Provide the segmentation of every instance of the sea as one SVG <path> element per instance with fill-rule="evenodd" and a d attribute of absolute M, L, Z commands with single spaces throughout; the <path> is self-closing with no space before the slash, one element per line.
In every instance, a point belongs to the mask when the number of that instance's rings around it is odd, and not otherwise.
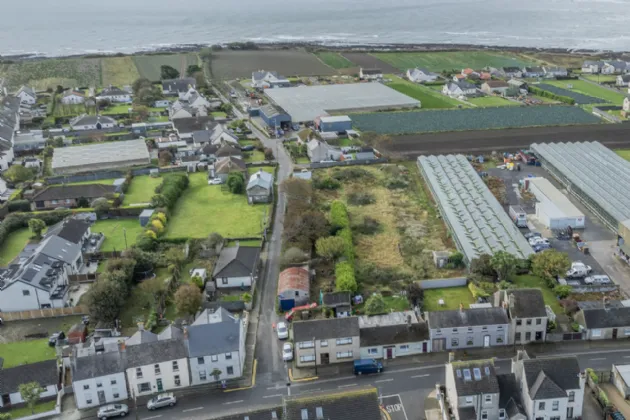
<path fill-rule="evenodd" d="M 0 34 L 0 55 L 37 54 L 47 56 L 62 56 L 93 53 L 128 53 L 194 44 L 212 44 L 242 41 L 269 42 L 317 42 L 334 46 L 402 43 L 419 44 L 426 43 L 491 45 L 624 51 L 630 49 L 630 0 L 316 0 L 103 0 L 2 0 Z"/>

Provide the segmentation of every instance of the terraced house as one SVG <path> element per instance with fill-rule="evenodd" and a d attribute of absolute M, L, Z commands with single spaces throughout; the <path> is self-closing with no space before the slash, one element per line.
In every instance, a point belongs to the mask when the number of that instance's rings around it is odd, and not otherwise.
<path fill-rule="evenodd" d="M 360 331 L 358 317 L 349 317 L 344 318 L 324 319 L 295 322 L 293 326 L 293 337 L 295 344 L 295 356 L 298 367 L 310 367 L 351 361 L 360 357 Z"/>
<path fill-rule="evenodd" d="M 20 98 L 7 96 L 0 100 L 0 170 L 7 170 L 9 166 L 14 159 L 14 152 L 13 147 L 16 132 L 19 130 L 20 124 Z"/>
<path fill-rule="evenodd" d="M 494 294 L 494 304 L 498 307 L 502 307 L 506 309 L 510 322 L 508 344 L 526 344 L 532 342 L 545 342 L 548 318 L 541 290 L 537 289 L 512 289 L 499 291 Z"/>

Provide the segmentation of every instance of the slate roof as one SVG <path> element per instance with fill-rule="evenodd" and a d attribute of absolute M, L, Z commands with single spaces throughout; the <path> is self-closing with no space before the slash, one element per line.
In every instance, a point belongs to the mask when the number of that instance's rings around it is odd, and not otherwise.
<path fill-rule="evenodd" d="M 123 359 L 121 355 L 118 351 L 111 351 L 109 352 L 101 353 L 83 357 L 74 357 L 72 365 L 72 374 L 73 381 L 77 381 L 105 376 L 118 373 L 123 373 L 125 369 Z"/>
<path fill-rule="evenodd" d="M 12 393 L 19 392 L 19 385 L 22 384 L 35 381 L 43 387 L 51 385 L 57 385 L 59 382 L 59 372 L 57 366 L 57 361 L 53 359 L 45 361 L 21 365 L 10 368 L 0 369 L 0 395 L 4 395 Z"/>
<path fill-rule="evenodd" d="M 57 236 L 68 241 L 76 244 L 80 244 L 83 237 L 90 227 L 90 224 L 82 220 L 80 220 L 73 218 L 71 218 L 64 221 L 62 226 L 60 230 L 56 234 Z"/>
<path fill-rule="evenodd" d="M 503 72 L 508 73 L 516 73 L 521 72 L 521 69 L 517 67 L 503 67 Z"/>
<path fill-rule="evenodd" d="M 622 75 L 621 78 L 623 82 L 630 82 L 630 74 L 625 74 L 627 75 Z"/>
<path fill-rule="evenodd" d="M 290 397 L 285 398 L 284 403 L 285 408 L 283 420 L 302 420 L 302 410 L 307 410 L 308 419 L 313 420 L 317 419 L 336 420 L 382 420 L 377 388 L 372 387 L 361 388 L 323 393 L 310 393 L 306 395 Z M 318 410 L 322 413 L 318 415 Z"/>
<path fill-rule="evenodd" d="M 509 87 L 509 85 L 507 82 L 500 80 L 489 80 L 485 82 L 490 88 L 498 88 Z"/>
<path fill-rule="evenodd" d="M 210 141 L 210 134 L 211 134 L 209 130 L 204 129 L 202 130 L 195 131 L 192 133 L 193 141 L 196 143 L 206 143 Z"/>
<path fill-rule="evenodd" d="M 241 328 L 241 323 L 240 319 L 236 318 L 223 308 L 219 308 L 221 319 L 219 322 L 204 323 L 203 317 L 207 310 L 202 315 L 196 319 L 194 324 L 188 327 L 188 357 L 193 358 L 230 352 L 239 351 Z"/>
<path fill-rule="evenodd" d="M 504 291 L 504 295 L 510 303 L 509 310 L 512 317 L 525 318 L 538 318 L 547 317 L 544 300 L 541 289 L 512 289 Z"/>
<path fill-rule="evenodd" d="M 69 264 L 74 263 L 79 255 L 81 255 L 81 246 L 75 243 L 70 242 L 57 236 L 51 236 L 51 237 L 44 239 L 39 245 L 37 252 L 45 255 L 51 258 L 59 260 Z"/>
<path fill-rule="evenodd" d="M 305 292 L 309 291 L 310 284 L 309 273 L 307 269 L 300 267 L 291 267 L 280 272 L 278 283 L 278 293 L 281 293 L 287 290 L 300 290 Z"/>
<path fill-rule="evenodd" d="M 378 68 L 361 68 L 361 72 L 364 74 L 369 75 L 377 75 L 382 73 L 382 70 Z"/>
<path fill-rule="evenodd" d="M 83 197 L 88 199 L 102 197 L 115 193 L 115 186 L 111 185 L 95 184 L 83 184 L 81 185 L 74 185 L 52 186 L 48 187 L 37 194 L 31 199 L 33 201 L 63 200 L 68 199 L 77 199 Z"/>
<path fill-rule="evenodd" d="M 255 81 L 262 81 L 268 78 L 274 79 L 278 79 L 279 77 L 277 72 L 275 71 L 269 71 L 259 70 L 261 71 L 256 71 L 252 73 L 252 79 Z"/>
<path fill-rule="evenodd" d="M 513 418 L 518 414 L 526 414 L 520 397 L 520 390 L 514 373 L 505 374 L 497 375 L 500 392 L 499 399 L 499 408 L 503 408 L 508 412 L 509 418 Z"/>
<path fill-rule="evenodd" d="M 324 339 L 329 339 L 355 337 L 360 335 L 359 321 L 357 317 L 347 317 L 343 318 L 337 318 L 303 321 L 293 322 L 293 334 L 295 342 L 310 341 L 314 338 L 317 340 Z"/>
<path fill-rule="evenodd" d="M 209 124 L 213 123 L 213 118 L 210 116 L 198 116 L 196 117 L 180 118 L 173 120 L 173 124 L 178 133 L 191 133 L 197 131 L 205 130 Z"/>
<path fill-rule="evenodd" d="M 536 66 L 532 66 L 534 67 L 525 67 L 525 72 L 530 73 L 542 73 L 543 71 L 542 67 Z"/>
<path fill-rule="evenodd" d="M 250 176 L 250 178 L 247 185 L 246 190 L 249 190 L 257 186 L 269 191 L 273 188 L 273 175 L 269 173 L 264 171 L 261 169 Z"/>
<path fill-rule="evenodd" d="M 193 78 L 181 78 L 179 79 L 172 79 L 162 80 L 162 87 L 164 91 L 177 92 L 187 92 L 190 86 L 196 87 L 196 80 Z"/>
<path fill-rule="evenodd" d="M 208 143 L 201 149 L 201 150 L 203 154 L 208 155 L 213 155 L 218 151 L 220 147 L 219 145 L 215 145 Z M 194 135 L 193 133 L 193 137 L 194 139 Z"/>
<path fill-rule="evenodd" d="M 249 247 L 237 245 L 238 246 L 223 248 L 220 254 L 214 269 L 213 277 L 243 277 L 252 275 L 259 257 L 260 248 L 256 247 Z"/>
<path fill-rule="evenodd" d="M 323 298 L 323 305 L 328 306 L 326 307 L 334 308 L 338 306 L 345 306 L 351 304 L 351 297 L 350 292 L 341 291 L 337 292 L 324 293 Z"/>
<path fill-rule="evenodd" d="M 475 309 L 454 310 L 446 311 L 436 311 L 428 313 L 428 324 L 431 329 L 450 328 L 493 325 L 508 324 L 508 319 L 504 308 L 477 308 Z"/>
<path fill-rule="evenodd" d="M 566 356 L 565 357 L 537 359 L 527 359 L 522 361 L 523 365 L 524 374 L 529 391 L 529 394 L 532 399 L 546 399 L 563 397 L 567 395 L 567 391 L 581 388 L 580 387 L 579 375 L 581 371 L 576 356 Z"/>
<path fill-rule="evenodd" d="M 216 157 L 223 157 L 234 156 L 239 157 L 237 156 L 242 156 L 242 152 L 241 150 L 234 147 L 226 144 L 218 148 L 216 152 L 214 153 Z M 212 145 L 215 146 L 217 145 Z"/>
<path fill-rule="evenodd" d="M 18 120 L 18 115 L 20 107 L 20 98 L 7 96 L 0 101 L 0 149 L 6 150 L 12 147 L 12 140 L 14 136 L 14 129 L 16 128 L 16 124 Z"/>
<path fill-rule="evenodd" d="M 30 96 L 34 98 L 36 98 L 37 97 L 35 92 L 32 88 L 25 85 L 22 85 L 16 94 L 16 96 L 20 94 L 22 92 L 26 93 Z"/>
<path fill-rule="evenodd" d="M 479 360 L 475 361 L 460 361 L 451 363 L 449 366 L 453 371 L 453 376 L 458 397 L 475 395 L 480 394 L 485 394 L 500 393 L 499 384 L 493 361 L 491 360 Z M 479 369 L 479 376 L 475 378 L 475 370 Z"/>
<path fill-rule="evenodd" d="M 161 332 L 158 335 L 158 340 L 177 339 L 181 339 L 184 335 L 182 330 L 176 327 L 171 324 Z"/>
<path fill-rule="evenodd" d="M 119 96 L 130 95 L 130 93 L 119 88 L 115 86 L 110 86 L 103 89 L 98 96 Z"/>
<path fill-rule="evenodd" d="M 378 327 L 362 328 L 360 331 L 360 346 L 364 347 L 395 344 L 410 343 L 425 341 L 429 339 L 429 330 L 426 322 L 419 322 L 419 323 L 391 325 Z"/>
<path fill-rule="evenodd" d="M 188 350 L 186 344 L 183 340 L 175 339 L 170 339 L 143 343 L 126 347 L 125 354 L 126 364 L 126 368 L 133 368 L 152 364 L 156 364 L 173 360 L 188 358 Z"/>
<path fill-rule="evenodd" d="M 585 326 L 588 329 L 615 328 L 626 327 L 630 327 L 630 307 L 624 307 L 614 308 L 609 307 L 605 308 L 592 308 L 584 309 L 577 315 L 584 318 Z"/>
<path fill-rule="evenodd" d="M 158 341 L 158 336 L 150 331 L 144 330 L 139 330 L 125 341 L 126 346 L 134 346 Z"/>
<path fill-rule="evenodd" d="M 72 119 L 69 123 L 71 127 L 77 126 L 90 125 L 96 125 L 97 123 L 106 124 L 116 124 L 116 120 L 110 117 L 102 115 L 87 115 L 85 114 Z"/>

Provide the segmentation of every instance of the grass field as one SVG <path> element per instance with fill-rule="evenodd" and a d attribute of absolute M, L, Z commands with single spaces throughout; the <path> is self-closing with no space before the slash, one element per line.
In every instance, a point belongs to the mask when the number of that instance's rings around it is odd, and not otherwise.
<path fill-rule="evenodd" d="M 421 108 L 426 109 L 455 108 L 460 105 L 465 106 L 462 102 L 456 100 L 448 97 L 427 87 L 412 83 L 394 75 L 387 75 L 387 77 L 394 81 L 386 84 L 391 88 L 397 90 L 397 91 L 413 98 L 421 101 Z"/>
<path fill-rule="evenodd" d="M 4 359 L 3 368 L 8 368 L 24 364 L 33 363 L 53 359 L 57 356 L 54 348 L 48 346 L 48 339 L 46 338 L 34 340 L 9 342 L 10 343 L 0 343 L 0 353 Z"/>
<path fill-rule="evenodd" d="M 130 85 L 140 76 L 132 57 L 130 56 L 126 56 L 124 57 L 109 57 L 101 59 L 102 77 L 102 85 L 105 86 L 114 85 L 120 88 L 125 85 Z"/>
<path fill-rule="evenodd" d="M 459 308 L 460 303 L 463 303 L 465 308 L 468 308 L 469 304 L 476 302 L 467 286 L 463 286 L 461 287 L 442 288 L 434 289 L 428 289 L 424 291 L 424 298 L 423 311 L 455 310 Z M 444 301 L 444 305 L 439 305 L 440 298 Z"/>
<path fill-rule="evenodd" d="M 314 54 L 322 61 L 322 62 L 331 67 L 335 69 L 339 69 L 355 67 L 354 63 L 350 61 L 336 52 L 328 51 L 321 51 Z"/>
<path fill-rule="evenodd" d="M 207 178 L 205 173 L 195 173 L 190 176 L 190 185 L 178 201 L 167 225 L 167 237 L 180 237 L 203 238 L 214 232 L 218 233 L 225 237 L 235 237 L 260 236 L 263 217 L 269 218 L 270 210 L 270 205 L 249 205 L 245 195 L 235 195 L 226 190 L 222 190 L 222 186 L 207 186 Z"/>
<path fill-rule="evenodd" d="M 484 97 L 471 98 L 467 101 L 479 107 L 485 107 L 508 106 L 519 106 L 520 104 L 500 97 L 492 96 L 488 96 Z"/>
<path fill-rule="evenodd" d="M 149 203 L 155 192 L 155 188 L 162 183 L 163 179 L 162 177 L 153 177 L 146 175 L 134 177 L 124 198 L 123 205 L 128 205 L 142 203 Z"/>
<path fill-rule="evenodd" d="M 545 83 L 565 89 L 568 89 L 567 85 L 573 85 L 571 90 L 580 93 L 598 98 L 601 98 L 612 103 L 612 104 L 620 106 L 623 102 L 625 95 L 621 93 L 612 91 L 594 84 L 581 80 L 552 80 L 548 81 L 545 81 Z"/>
<path fill-rule="evenodd" d="M 103 116 L 104 115 L 112 115 L 129 114 L 129 109 L 134 107 L 133 106 L 132 104 L 126 104 L 122 103 L 124 104 L 119 104 L 111 106 L 102 111 Z"/>
<path fill-rule="evenodd" d="M 257 150 L 252 150 L 254 151 L 243 153 L 244 161 L 247 162 L 260 162 L 265 160 L 265 158 L 264 153 Z"/>
<path fill-rule="evenodd" d="M 52 399 L 54 400 L 38 403 L 34 407 L 32 411 L 29 407 L 24 407 L 13 409 L 11 409 L 7 412 L 11 415 L 11 419 L 15 420 L 20 418 L 25 417 L 31 416 L 32 412 L 36 414 L 54 410 L 56 405 L 56 400 Z"/>
<path fill-rule="evenodd" d="M 614 150 L 616 154 L 623 158 L 624 159 L 630 161 L 630 149 L 620 149 L 618 150 Z"/>
<path fill-rule="evenodd" d="M 592 81 L 596 83 L 611 82 L 616 82 L 617 76 L 615 75 L 608 75 L 588 74 L 582 74 L 581 77 L 588 80 Z"/>
<path fill-rule="evenodd" d="M 8 90 L 16 89 L 23 85 L 31 86 L 38 90 L 44 90 L 49 87 L 54 89 L 58 84 L 67 87 L 100 86 L 102 83 L 100 59 L 73 58 L 71 59 L 52 59 L 33 61 L 18 62 L 13 64 L 0 64 L 0 78 L 5 78 L 7 83 Z"/>
<path fill-rule="evenodd" d="M 85 181 L 69 183 L 66 185 L 76 185 L 95 184 L 112 185 L 115 180 L 114 178 L 109 178 L 107 179 L 101 179 L 97 180 Z"/>
<path fill-rule="evenodd" d="M 91 230 L 93 233 L 97 233 L 101 232 L 106 236 L 101 249 L 103 251 L 121 251 L 126 249 L 125 242 L 125 235 L 122 229 L 126 230 L 127 247 L 131 247 L 136 241 L 136 237 L 143 231 L 143 227 L 140 224 L 138 218 L 133 218 L 127 219 L 119 219 L 99 220 L 92 226 Z"/>
<path fill-rule="evenodd" d="M 29 240 L 32 234 L 28 228 L 21 228 L 11 233 L 0 247 L 0 266 L 3 267 L 8 265 L 13 259 L 17 257 Z"/>
<path fill-rule="evenodd" d="M 476 69 L 480 69 L 486 66 L 499 67 L 515 66 L 522 67 L 530 63 L 515 57 L 497 52 L 465 51 L 454 51 L 450 52 L 421 52 L 407 53 L 403 52 L 387 53 L 377 53 L 371 54 L 376 57 L 403 71 L 411 68 L 420 67 L 424 67 L 430 70 L 435 71 L 451 70 L 455 69 L 460 70 L 468 67 Z"/>
<path fill-rule="evenodd" d="M 252 72 L 262 69 L 273 70 L 286 77 L 297 76 L 331 75 L 336 74 L 335 70 L 324 64 L 314 55 L 302 49 L 292 49 L 290 50 L 260 50 L 238 51 L 221 51 L 213 53 L 211 64 L 211 71 L 213 78 L 220 79 L 251 78 Z"/>
<path fill-rule="evenodd" d="M 552 290 L 548 288 L 544 280 L 541 278 L 531 275 L 521 275 L 515 277 L 511 282 L 519 288 L 533 288 L 540 289 L 542 292 L 544 301 L 546 305 L 550 306 L 554 313 L 559 314 L 565 313 L 558 300 Z"/>
<path fill-rule="evenodd" d="M 186 77 L 186 70 L 189 65 L 199 65 L 199 60 L 197 55 L 192 53 L 187 54 L 150 55 L 133 56 L 133 61 L 140 76 L 148 79 L 152 81 L 159 81 L 161 78 L 161 65 L 167 65 L 172 67 L 180 72 L 180 77 Z"/>

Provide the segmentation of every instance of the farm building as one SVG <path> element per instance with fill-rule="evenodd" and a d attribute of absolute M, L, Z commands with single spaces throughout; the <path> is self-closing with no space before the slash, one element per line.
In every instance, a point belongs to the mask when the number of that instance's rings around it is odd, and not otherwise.
<path fill-rule="evenodd" d="M 578 210 L 576 206 L 571 203 L 567 197 L 545 178 L 539 177 L 527 179 L 528 189 L 536 198 L 537 202 L 535 206 L 537 218 L 549 229 L 564 229 L 568 227 L 575 229 L 584 228 L 585 222 L 585 217 L 583 213 Z"/>
<path fill-rule="evenodd" d="M 52 169 L 55 174 L 71 174 L 85 172 L 91 172 L 102 170 L 126 168 L 139 165 L 148 165 L 150 162 L 150 155 L 143 139 L 138 140 L 120 141 L 82 146 L 62 148 L 56 148 L 53 155 L 52 162 Z"/>
<path fill-rule="evenodd" d="M 526 240 L 468 161 L 463 155 L 443 155 L 439 156 L 422 156 L 418 158 L 418 167 L 432 194 L 459 250 L 462 252 L 467 263 L 482 254 L 493 254 L 499 251 L 505 251 L 519 258 L 526 258 L 534 252 Z"/>
<path fill-rule="evenodd" d="M 300 306 L 308 303 L 309 299 L 310 278 L 308 269 L 308 265 L 304 267 L 290 267 L 284 270 L 279 274 L 278 287 L 278 298 L 281 311 L 287 311 L 296 306 Z"/>
<path fill-rule="evenodd" d="M 277 107 L 267 104 L 269 105 L 264 105 L 259 108 L 254 108 L 249 111 L 250 116 L 256 116 L 261 117 L 264 122 L 270 127 L 281 127 L 291 123 L 291 117 L 285 112 Z"/>
<path fill-rule="evenodd" d="M 352 129 L 352 120 L 347 116 L 324 116 L 315 120 L 315 124 L 319 131 L 324 132 L 332 132 L 336 133 L 345 132 Z"/>
<path fill-rule="evenodd" d="M 531 149 L 538 157 L 543 167 L 574 195 L 612 230 L 617 232 L 619 223 L 630 219 L 630 163 L 619 156 L 598 142 L 548 143 L 532 144 Z"/>
<path fill-rule="evenodd" d="M 342 113 L 354 111 L 374 111 L 397 108 L 414 108 L 420 106 L 420 102 L 394 90 L 380 83 L 357 83 L 353 84 L 346 84 L 307 86 L 265 90 L 265 94 L 271 101 L 286 111 L 294 123 L 314 121 L 318 117 L 328 115 L 329 112 Z"/>

